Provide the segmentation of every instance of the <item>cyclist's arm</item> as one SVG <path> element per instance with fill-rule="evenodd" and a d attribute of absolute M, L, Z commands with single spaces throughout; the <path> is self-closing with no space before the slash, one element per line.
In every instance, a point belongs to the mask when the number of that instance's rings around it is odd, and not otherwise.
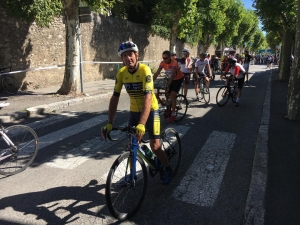
<path fill-rule="evenodd" d="M 162 70 L 163 69 L 159 67 L 157 71 L 155 72 L 153 76 L 153 80 L 156 80 L 159 74 L 160 74 Z"/>
<path fill-rule="evenodd" d="M 140 124 L 141 124 L 145 125 L 148 119 L 151 108 L 152 102 L 152 95 L 151 93 L 147 93 L 144 97 L 144 102 L 142 111 L 140 116 L 139 123 Z"/>
<path fill-rule="evenodd" d="M 119 98 L 122 88 L 123 83 L 122 81 L 122 77 L 120 73 L 120 71 L 119 70 L 116 76 L 116 80 L 114 88 L 114 91 L 112 96 L 110 100 L 109 106 L 108 117 L 108 123 L 113 123 L 113 120 L 115 116 L 119 100 Z"/>
<path fill-rule="evenodd" d="M 199 74 L 198 67 L 195 67 L 195 73 L 197 78 L 199 78 Z"/>
<path fill-rule="evenodd" d="M 209 78 L 211 75 L 210 65 L 208 64 L 207 63 L 206 68 L 208 72 L 207 76 L 208 75 Z"/>
<path fill-rule="evenodd" d="M 113 122 L 113 120 L 115 116 L 119 100 L 119 97 L 113 95 L 110 100 L 108 115 L 108 123 L 112 124 Z"/>

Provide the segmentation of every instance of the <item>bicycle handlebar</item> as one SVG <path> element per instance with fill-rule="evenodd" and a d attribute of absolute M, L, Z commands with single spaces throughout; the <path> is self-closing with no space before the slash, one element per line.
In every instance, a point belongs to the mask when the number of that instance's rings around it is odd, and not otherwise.
<path fill-rule="evenodd" d="M 115 138 L 111 138 L 110 133 L 113 131 L 119 130 L 119 131 L 132 133 L 133 134 L 135 133 L 136 129 L 135 127 L 113 127 L 111 131 L 106 135 L 109 140 L 112 141 L 116 141 L 119 139 Z M 107 131 L 103 131 L 104 133 Z"/>

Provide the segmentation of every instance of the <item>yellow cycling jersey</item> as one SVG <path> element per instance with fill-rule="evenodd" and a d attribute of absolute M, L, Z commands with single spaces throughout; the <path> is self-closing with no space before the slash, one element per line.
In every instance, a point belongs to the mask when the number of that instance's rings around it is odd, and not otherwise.
<path fill-rule="evenodd" d="M 154 93 L 153 77 L 150 69 L 147 65 L 143 64 L 139 64 L 137 69 L 132 75 L 128 70 L 126 66 L 122 67 L 118 72 L 116 76 L 116 81 L 114 89 L 114 96 L 119 97 L 123 84 L 130 98 L 130 111 L 135 112 L 141 112 L 143 108 L 144 100 L 144 95 L 151 94 L 152 96 L 151 110 L 158 110 L 158 102 Z"/>

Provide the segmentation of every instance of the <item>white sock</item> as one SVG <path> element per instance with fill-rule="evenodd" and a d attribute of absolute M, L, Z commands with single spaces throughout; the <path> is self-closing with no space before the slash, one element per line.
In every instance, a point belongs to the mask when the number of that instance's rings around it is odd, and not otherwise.
<path fill-rule="evenodd" d="M 239 98 L 236 98 L 236 102 L 239 102 Z"/>

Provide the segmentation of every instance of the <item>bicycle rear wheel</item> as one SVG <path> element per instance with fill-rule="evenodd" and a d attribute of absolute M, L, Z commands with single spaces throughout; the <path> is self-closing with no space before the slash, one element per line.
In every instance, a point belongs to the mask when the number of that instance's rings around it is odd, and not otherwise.
<path fill-rule="evenodd" d="M 35 132 L 29 127 L 22 125 L 15 125 L 9 127 L 5 129 L 5 133 L 14 144 L 16 148 L 7 145 L 3 138 L 0 141 L 0 174 L 5 175 L 13 175 L 18 173 L 26 169 L 33 161 L 37 154 L 38 150 L 38 138 Z"/>
<path fill-rule="evenodd" d="M 161 137 L 161 146 L 162 150 L 166 152 L 167 155 L 170 162 L 171 166 L 173 170 L 173 174 L 174 176 L 177 172 L 180 164 L 181 158 L 181 141 L 179 136 L 177 132 L 174 128 L 167 128 L 166 130 L 162 132 Z"/>
<path fill-rule="evenodd" d="M 232 102 L 235 103 L 236 103 L 237 94 L 237 90 L 236 86 L 232 86 L 234 87 L 231 87 L 232 98 Z"/>
<path fill-rule="evenodd" d="M 110 170 L 107 178 L 106 185 L 105 193 L 107 205 L 111 214 L 116 218 L 121 221 L 126 220 L 133 216 L 139 209 L 144 199 L 146 191 L 147 185 L 147 170 L 143 160 L 137 155 L 136 168 L 136 175 L 134 180 L 131 179 L 131 167 L 132 157 L 128 151 L 119 156 L 113 164 Z"/>
<path fill-rule="evenodd" d="M 8 75 L 7 75 L 3 77 L 2 82 L 2 86 L 5 92 L 9 94 L 17 94 L 19 86 L 17 80 L 16 81 L 15 77 Z"/>
<path fill-rule="evenodd" d="M 178 122 L 182 120 L 186 114 L 188 106 L 188 102 L 185 96 L 180 94 L 176 96 L 176 103 L 175 110 L 176 116 L 175 121 Z"/>

